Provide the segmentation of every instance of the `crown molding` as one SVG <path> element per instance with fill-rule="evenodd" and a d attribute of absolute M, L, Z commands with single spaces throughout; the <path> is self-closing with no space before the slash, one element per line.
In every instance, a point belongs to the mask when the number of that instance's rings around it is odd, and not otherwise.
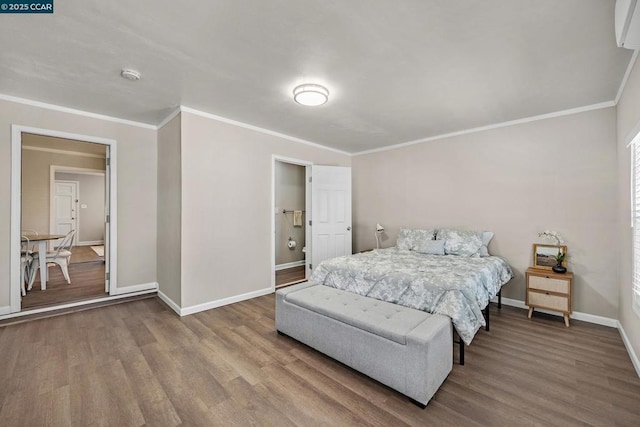
<path fill-rule="evenodd" d="M 172 120 L 181 113 L 181 106 L 179 106 L 176 108 L 166 117 L 156 126 L 156 129 L 160 129 L 170 122 Z"/>
<path fill-rule="evenodd" d="M 292 136 L 285 134 L 238 121 L 219 116 L 181 105 L 180 107 L 180 111 L 228 124 L 269 135 L 321 149 L 330 151 L 349 156 L 353 155 L 348 152 Z"/>
<path fill-rule="evenodd" d="M 639 50 L 634 50 L 631 58 L 624 75 L 622 80 L 615 98 L 614 103 L 617 105 L 624 91 L 626 84 L 631 73 L 638 56 Z"/>
<path fill-rule="evenodd" d="M 79 152 L 67 150 L 60 149 L 56 149 L 44 147 L 24 145 L 23 143 L 22 149 L 27 150 L 45 152 L 57 154 L 70 155 L 84 157 L 96 158 L 105 159 L 107 155 L 102 155 L 93 153 Z"/>
<path fill-rule="evenodd" d="M 606 102 L 550 113 L 494 124 L 469 129 L 425 138 L 378 148 L 354 153 L 351 156 L 357 156 L 392 150 L 402 148 L 427 142 L 469 134 L 517 125 L 569 115 L 601 109 L 612 107 L 616 105 L 613 100 Z"/>
<path fill-rule="evenodd" d="M 151 124 L 128 120 L 111 116 L 104 115 L 85 111 L 47 103 L 17 97 L 3 94 L 0 94 L 0 100 L 17 103 L 34 107 L 46 109 L 85 117 L 108 121 L 142 128 L 146 129 L 157 130 L 155 125 Z"/>

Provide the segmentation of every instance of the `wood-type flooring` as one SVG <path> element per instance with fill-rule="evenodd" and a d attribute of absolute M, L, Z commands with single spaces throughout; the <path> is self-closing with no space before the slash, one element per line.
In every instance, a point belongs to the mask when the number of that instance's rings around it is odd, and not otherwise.
<path fill-rule="evenodd" d="M 276 271 L 275 276 L 275 281 L 276 287 L 286 286 L 290 284 L 298 283 L 305 280 L 305 266 L 299 266 L 290 268 Z"/>
<path fill-rule="evenodd" d="M 411 403 L 406 397 L 287 337 L 277 335 L 274 326 L 274 294 L 179 318 L 156 297 L 40 320 L 0 327 L 0 422 L 3 426 L 70 425 L 157 426 L 196 425 L 348 426 L 357 425 L 394 426 L 570 426 L 575 425 L 640 426 L 640 382 L 617 330 L 573 320 L 570 328 L 565 328 L 561 318 L 537 314 L 528 321 L 525 309 L 491 307 L 491 332 L 480 331 L 467 351 L 465 366 L 457 365 L 424 411 Z"/>
<path fill-rule="evenodd" d="M 26 310 L 45 307 L 91 299 L 107 296 L 105 292 L 105 264 L 101 261 L 95 261 L 93 262 L 87 262 L 71 263 L 68 268 L 71 280 L 71 284 L 67 283 L 60 268 L 57 265 L 48 267 L 47 290 L 41 291 L 39 269 L 31 291 L 28 291 L 26 296 L 22 298 L 22 310 Z"/>

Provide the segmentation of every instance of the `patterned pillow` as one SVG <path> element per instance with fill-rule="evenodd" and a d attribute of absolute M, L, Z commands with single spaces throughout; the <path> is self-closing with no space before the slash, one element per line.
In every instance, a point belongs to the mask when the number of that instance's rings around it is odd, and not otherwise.
<path fill-rule="evenodd" d="M 445 249 L 444 251 L 445 241 L 443 240 L 422 240 L 415 250 L 415 251 L 423 254 L 438 255 L 445 255 Z"/>
<path fill-rule="evenodd" d="M 474 256 L 479 256 L 479 251 L 482 246 L 482 232 L 448 229 L 442 229 L 437 231 L 437 240 L 445 240 L 445 246 L 444 244 L 445 253 L 449 255 Z"/>
<path fill-rule="evenodd" d="M 398 249 L 405 250 L 416 250 L 422 241 L 434 240 L 435 230 L 433 229 L 422 230 L 414 229 L 409 229 L 401 228 L 398 236 L 396 245 Z"/>

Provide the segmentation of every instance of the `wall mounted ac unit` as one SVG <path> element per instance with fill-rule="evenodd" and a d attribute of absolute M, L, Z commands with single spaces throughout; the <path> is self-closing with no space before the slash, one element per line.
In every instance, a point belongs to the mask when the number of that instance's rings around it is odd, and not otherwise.
<path fill-rule="evenodd" d="M 637 0 L 617 0 L 615 6 L 615 29 L 617 45 L 628 49 L 640 49 L 640 5 L 637 5 Z"/>

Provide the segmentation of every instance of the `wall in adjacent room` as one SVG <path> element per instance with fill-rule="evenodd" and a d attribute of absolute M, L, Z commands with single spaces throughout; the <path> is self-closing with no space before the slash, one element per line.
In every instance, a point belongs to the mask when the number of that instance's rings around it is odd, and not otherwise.
<path fill-rule="evenodd" d="M 74 245 L 83 244 L 83 242 L 104 242 L 105 220 L 105 177 L 98 175 L 63 173 L 56 173 L 55 180 L 62 180 L 77 181 L 79 184 L 79 200 L 77 205 L 79 218 L 78 230 L 78 234 L 75 238 Z"/>
<path fill-rule="evenodd" d="M 462 135 L 353 157 L 354 250 L 375 247 L 375 223 L 381 223 L 386 229 L 382 246 L 394 246 L 399 227 L 455 227 L 496 232 L 489 248 L 492 254 L 503 256 L 513 268 L 516 277 L 504 288 L 503 296 L 519 300 L 525 300 L 524 272 L 532 263 L 532 243 L 546 243 L 538 238 L 538 232 L 548 229 L 556 230 L 565 237 L 569 255 L 569 268 L 575 272 L 574 295 L 574 310 L 615 319 L 618 315 L 618 243 L 613 232 L 617 224 L 616 129 L 616 110 L 612 107 Z"/>
<path fill-rule="evenodd" d="M 275 217 L 275 261 L 276 265 L 305 260 L 305 255 L 302 251 L 305 244 L 305 229 L 304 224 L 305 214 L 303 214 L 302 226 L 294 227 L 293 222 L 294 218 L 293 213 L 283 213 L 283 210 L 305 210 L 305 177 L 306 167 L 277 161 L 275 165 L 275 204 L 276 208 Z M 289 237 L 296 242 L 296 247 L 292 249 L 288 248 Z"/>
<path fill-rule="evenodd" d="M 21 229 L 33 230 L 41 234 L 48 234 L 50 230 L 50 166 L 54 165 L 97 170 L 105 170 L 105 159 L 101 158 L 72 155 L 62 153 L 23 149 L 22 154 L 22 222 Z M 28 142 L 35 136 L 27 134 L 23 136 L 23 141 Z M 50 138 L 52 145 L 56 147 L 56 138 Z M 38 137 L 42 140 L 46 138 Z"/>

